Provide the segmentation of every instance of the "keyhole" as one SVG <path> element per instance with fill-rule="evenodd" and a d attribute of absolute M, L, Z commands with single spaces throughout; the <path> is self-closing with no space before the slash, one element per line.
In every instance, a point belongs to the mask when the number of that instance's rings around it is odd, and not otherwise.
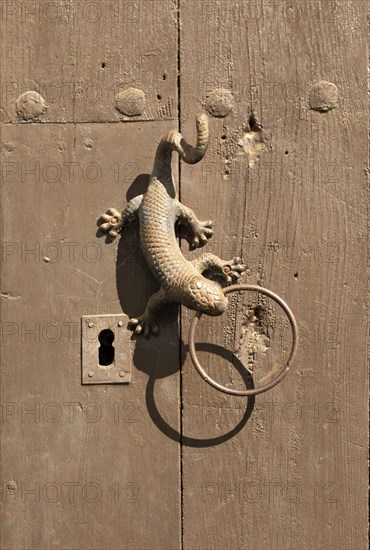
<path fill-rule="evenodd" d="M 114 363 L 115 353 L 115 349 L 113 345 L 112 345 L 115 338 L 114 333 L 109 329 L 103 329 L 99 334 L 98 338 L 101 345 L 99 347 L 99 365 L 104 366 L 109 366 Z"/>

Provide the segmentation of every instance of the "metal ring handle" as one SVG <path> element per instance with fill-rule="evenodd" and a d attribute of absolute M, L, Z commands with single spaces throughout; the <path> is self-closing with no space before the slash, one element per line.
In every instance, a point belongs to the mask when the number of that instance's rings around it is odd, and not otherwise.
<path fill-rule="evenodd" d="M 213 380 L 205 371 L 201 365 L 196 354 L 194 341 L 196 328 L 202 315 L 202 312 L 196 312 L 189 330 L 189 352 L 194 365 L 198 372 L 206 382 L 216 389 L 228 394 L 240 396 L 247 396 L 256 395 L 267 391 L 279 383 L 287 374 L 292 364 L 298 345 L 298 330 L 296 320 L 291 310 L 284 300 L 272 291 L 257 285 L 243 284 L 236 284 L 222 289 L 225 295 L 232 292 L 241 291 L 256 291 L 268 296 L 281 306 L 288 318 L 290 323 L 293 335 L 293 339 L 291 353 L 285 366 L 273 380 L 261 387 L 247 390 L 237 390 L 228 388 Z"/>

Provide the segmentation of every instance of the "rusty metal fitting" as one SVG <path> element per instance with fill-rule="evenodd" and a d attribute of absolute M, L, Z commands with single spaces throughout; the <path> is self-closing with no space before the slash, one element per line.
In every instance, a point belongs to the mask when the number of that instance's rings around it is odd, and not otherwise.
<path fill-rule="evenodd" d="M 189 350 L 192 361 L 196 369 L 201 376 L 209 385 L 222 392 L 233 395 L 240 396 L 250 396 L 259 394 L 267 391 L 275 386 L 286 376 L 292 365 L 298 346 L 298 329 L 296 320 L 291 310 L 285 301 L 272 291 L 257 285 L 245 284 L 236 284 L 223 289 L 224 294 L 240 291 L 254 291 L 259 292 L 271 298 L 281 306 L 288 318 L 292 329 L 293 338 L 291 351 L 287 362 L 280 371 L 275 378 L 268 383 L 258 388 L 243 390 L 237 390 L 221 385 L 210 377 L 205 371 L 201 365 L 195 351 L 195 332 L 202 314 L 201 312 L 196 312 L 189 330 Z"/>

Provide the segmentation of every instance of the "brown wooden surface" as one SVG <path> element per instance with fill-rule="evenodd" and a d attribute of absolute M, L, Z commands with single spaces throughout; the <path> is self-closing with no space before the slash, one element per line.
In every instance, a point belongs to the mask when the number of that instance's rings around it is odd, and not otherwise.
<path fill-rule="evenodd" d="M 130 385 L 81 386 L 81 316 L 124 312 L 129 316 L 140 314 L 156 285 L 140 254 L 137 231 L 130 229 L 118 245 L 108 245 L 96 238 L 96 218 L 110 206 L 122 208 L 126 200 L 145 190 L 158 141 L 176 122 L 159 121 L 176 116 L 177 25 L 173 2 L 156 4 L 156 9 L 139 9 L 137 2 L 114 3 L 120 13 L 114 14 L 111 2 L 60 3 L 61 17 L 56 23 L 49 22 L 45 10 L 38 17 L 21 13 L 22 4 L 32 11 L 33 3 L 13 3 L 15 12 L 2 17 L 4 48 L 2 52 L 2 162 L 3 236 L 2 307 L 3 349 L 2 372 L 3 435 L 2 446 L 2 549 L 99 548 L 178 548 L 180 544 L 180 450 L 178 444 L 152 422 L 156 415 L 168 422 L 174 431 L 179 431 L 178 333 L 174 314 L 162 331 L 162 339 L 130 345 L 134 374 Z M 129 85 L 140 87 L 147 93 L 147 107 L 141 118 L 152 122 L 120 124 L 97 124 L 92 122 L 118 122 L 124 118 L 114 107 L 115 92 Z M 41 91 L 49 106 L 42 124 L 23 124 L 17 117 L 14 104 L 19 94 L 29 90 Z M 95 24 L 82 15 L 88 3 L 103 13 Z M 85 95 L 89 89 L 101 92 L 97 102 Z M 155 37 L 160 27 L 164 35 L 159 45 Z M 59 89 L 62 94 L 52 101 L 50 93 Z M 75 9 L 77 14 L 74 22 L 66 12 Z M 40 2 L 35 8 L 44 10 L 47 2 Z M 55 122 L 82 122 L 86 124 L 59 124 Z M 36 327 L 36 336 L 26 332 Z M 36 176 L 26 171 L 36 169 Z"/>
<path fill-rule="evenodd" d="M 4 47 L 2 51 L 2 92 L 1 121 L 14 122 L 18 119 L 13 105 L 20 94 L 29 90 L 35 90 L 43 96 L 48 106 L 44 120 L 50 122 L 118 122 L 123 119 L 128 120 L 115 109 L 115 99 L 118 92 L 132 85 L 144 91 L 147 101 L 142 119 L 171 119 L 177 116 L 176 92 L 177 74 L 177 29 L 176 2 L 172 0 L 163 2 L 148 0 L 118 0 L 56 2 L 28 0 L 24 2 L 1 2 L 1 18 Z"/>
<path fill-rule="evenodd" d="M 117 245 L 108 245 L 95 237 L 96 219 L 108 206 L 123 206 L 129 186 L 139 173 L 128 179 L 123 173 L 115 184 L 110 166 L 119 158 L 121 167 L 130 162 L 140 167 L 140 173 L 149 174 L 158 137 L 174 126 L 170 121 L 147 124 L 104 125 L 10 125 L 2 128 L 4 143 L 16 145 L 13 153 L 4 158 L 44 166 L 49 162 L 76 162 L 76 176 L 71 184 L 65 176 L 55 183 L 28 176 L 23 184 L 19 176 L 9 177 L 3 183 L 3 239 L 8 251 L 2 274 L 3 361 L 2 368 L 3 433 L 2 448 L 2 487 L 4 494 L 1 548 L 5 549 L 96 548 L 178 548 L 180 528 L 180 469 L 178 444 L 160 431 L 153 421 L 153 402 L 170 425 L 177 429 L 179 414 L 178 343 L 176 319 L 162 329 L 162 339 L 132 343 L 134 374 L 129 385 L 101 385 L 81 386 L 81 355 L 80 322 L 83 315 L 114 314 L 123 310 L 130 316 L 139 314 L 156 286 L 140 254 L 134 229 L 129 231 Z M 78 168 L 87 164 L 91 158 L 101 167 L 102 177 L 94 183 L 85 181 Z M 26 494 L 37 484 L 41 496 Z M 19 251 L 11 255 L 8 243 L 15 243 Z M 92 141 L 92 149 L 85 147 L 86 136 Z M 15 481 L 17 490 L 11 495 L 11 486 Z M 36 336 L 26 332 L 36 328 Z M 36 409 L 36 415 L 27 411 Z"/>
<path fill-rule="evenodd" d="M 367 548 L 367 439 L 365 345 L 365 225 L 367 149 L 366 123 L 366 3 L 361 1 L 219 0 L 63 2 L 27 2 L 1 2 L 2 50 L 1 54 L 2 222 L 2 468 L 1 477 L 2 525 L 0 547 L 9 550 L 90 549 L 185 550 L 362 550 Z M 119 207 L 145 189 L 158 139 L 177 125 L 178 91 L 181 131 L 194 142 L 196 114 L 205 110 L 208 93 L 220 86 L 231 91 L 235 107 L 226 118 L 210 118 L 211 145 L 201 165 L 181 167 L 181 200 L 201 218 L 215 220 L 215 235 L 203 250 L 185 254 L 192 258 L 207 250 L 227 259 L 241 254 L 249 268 L 244 281 L 266 286 L 286 299 L 299 320 L 300 348 L 296 367 L 276 389 L 250 400 L 217 393 L 199 377 L 186 354 L 191 313 L 182 309 L 182 381 L 175 307 L 163 315 L 160 338 L 131 342 L 132 382 L 128 385 L 81 385 L 81 316 L 142 312 L 148 297 L 157 287 L 140 252 L 136 228 L 131 228 L 118 244 L 108 245 L 95 237 L 95 219 L 110 206 Z M 290 352 L 291 338 L 286 319 L 274 302 L 251 294 L 230 296 L 230 312 L 221 318 L 202 319 L 197 334 L 199 357 L 215 379 L 231 387 L 252 386 L 240 362 L 253 369 L 255 385 Z M 28 89 L 42 92 L 48 107 L 42 123 L 21 123 L 15 112 L 16 98 Z M 142 115 L 132 120 L 115 110 L 115 94 L 129 85 L 144 90 L 148 102 Z M 322 79 L 335 83 L 340 93 L 336 109 L 323 114 L 309 109 L 309 89 Z M 252 114 L 264 130 L 253 135 Z M 180 87 L 177 91 L 178 60 L 180 64 Z"/>
<path fill-rule="evenodd" d="M 183 453 L 184 549 L 196 549 L 346 549 L 367 548 L 366 525 L 367 474 L 365 332 L 365 198 L 367 157 L 366 110 L 366 3 L 361 1 L 335 2 L 233 2 L 181 1 L 181 126 L 185 136 L 194 135 L 194 116 L 204 108 L 208 91 L 221 87 L 231 90 L 236 105 L 228 117 L 210 120 L 211 146 L 201 166 L 181 168 L 181 199 L 202 218 L 215 220 L 215 236 L 207 248 L 225 258 L 241 254 L 251 270 L 245 281 L 266 286 L 286 299 L 297 316 L 300 330 L 300 350 L 296 368 L 277 388 L 256 398 L 253 412 L 241 431 L 231 438 L 228 434 L 249 414 L 246 400 L 220 394 L 202 381 L 187 357 L 183 379 L 183 427 L 186 438 Z M 244 363 L 251 360 L 243 334 L 241 304 L 233 299 L 228 320 L 202 319 L 197 342 L 211 342 L 238 352 Z M 253 364 L 256 385 L 271 361 L 285 358 L 291 336 L 278 309 L 268 300 L 258 336 L 266 337 L 270 346 L 266 353 L 257 350 Z M 248 160 L 238 142 L 252 112 L 264 129 L 265 149 L 255 167 L 248 167 Z M 227 366 L 227 359 L 218 357 L 219 348 L 202 345 L 200 356 L 214 378 L 233 387 L 243 387 L 236 369 Z M 308 101 L 311 85 L 326 79 L 338 87 L 340 99 L 336 109 L 325 114 L 310 110 Z M 185 343 L 191 313 L 184 312 L 182 333 Z M 244 298 L 245 304 L 257 299 L 249 294 Z"/>

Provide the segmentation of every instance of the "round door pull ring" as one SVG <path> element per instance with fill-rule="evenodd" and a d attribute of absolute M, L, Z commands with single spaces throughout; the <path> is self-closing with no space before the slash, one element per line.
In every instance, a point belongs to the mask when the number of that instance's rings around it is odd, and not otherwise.
<path fill-rule="evenodd" d="M 240 396 L 250 396 L 259 394 L 267 391 L 279 383 L 286 375 L 291 367 L 297 350 L 298 342 L 298 330 L 296 320 L 291 310 L 284 300 L 271 291 L 258 285 L 244 284 L 236 284 L 222 289 L 225 295 L 233 292 L 242 291 L 254 291 L 259 292 L 271 298 L 281 306 L 288 318 L 292 329 L 293 339 L 290 355 L 287 362 L 272 381 L 258 388 L 243 390 L 238 390 L 229 388 L 220 384 L 211 378 L 205 371 L 201 365 L 195 351 L 195 333 L 199 320 L 202 316 L 202 312 L 196 312 L 189 330 L 189 350 L 192 361 L 198 372 L 205 381 L 217 390 L 228 394 Z"/>

